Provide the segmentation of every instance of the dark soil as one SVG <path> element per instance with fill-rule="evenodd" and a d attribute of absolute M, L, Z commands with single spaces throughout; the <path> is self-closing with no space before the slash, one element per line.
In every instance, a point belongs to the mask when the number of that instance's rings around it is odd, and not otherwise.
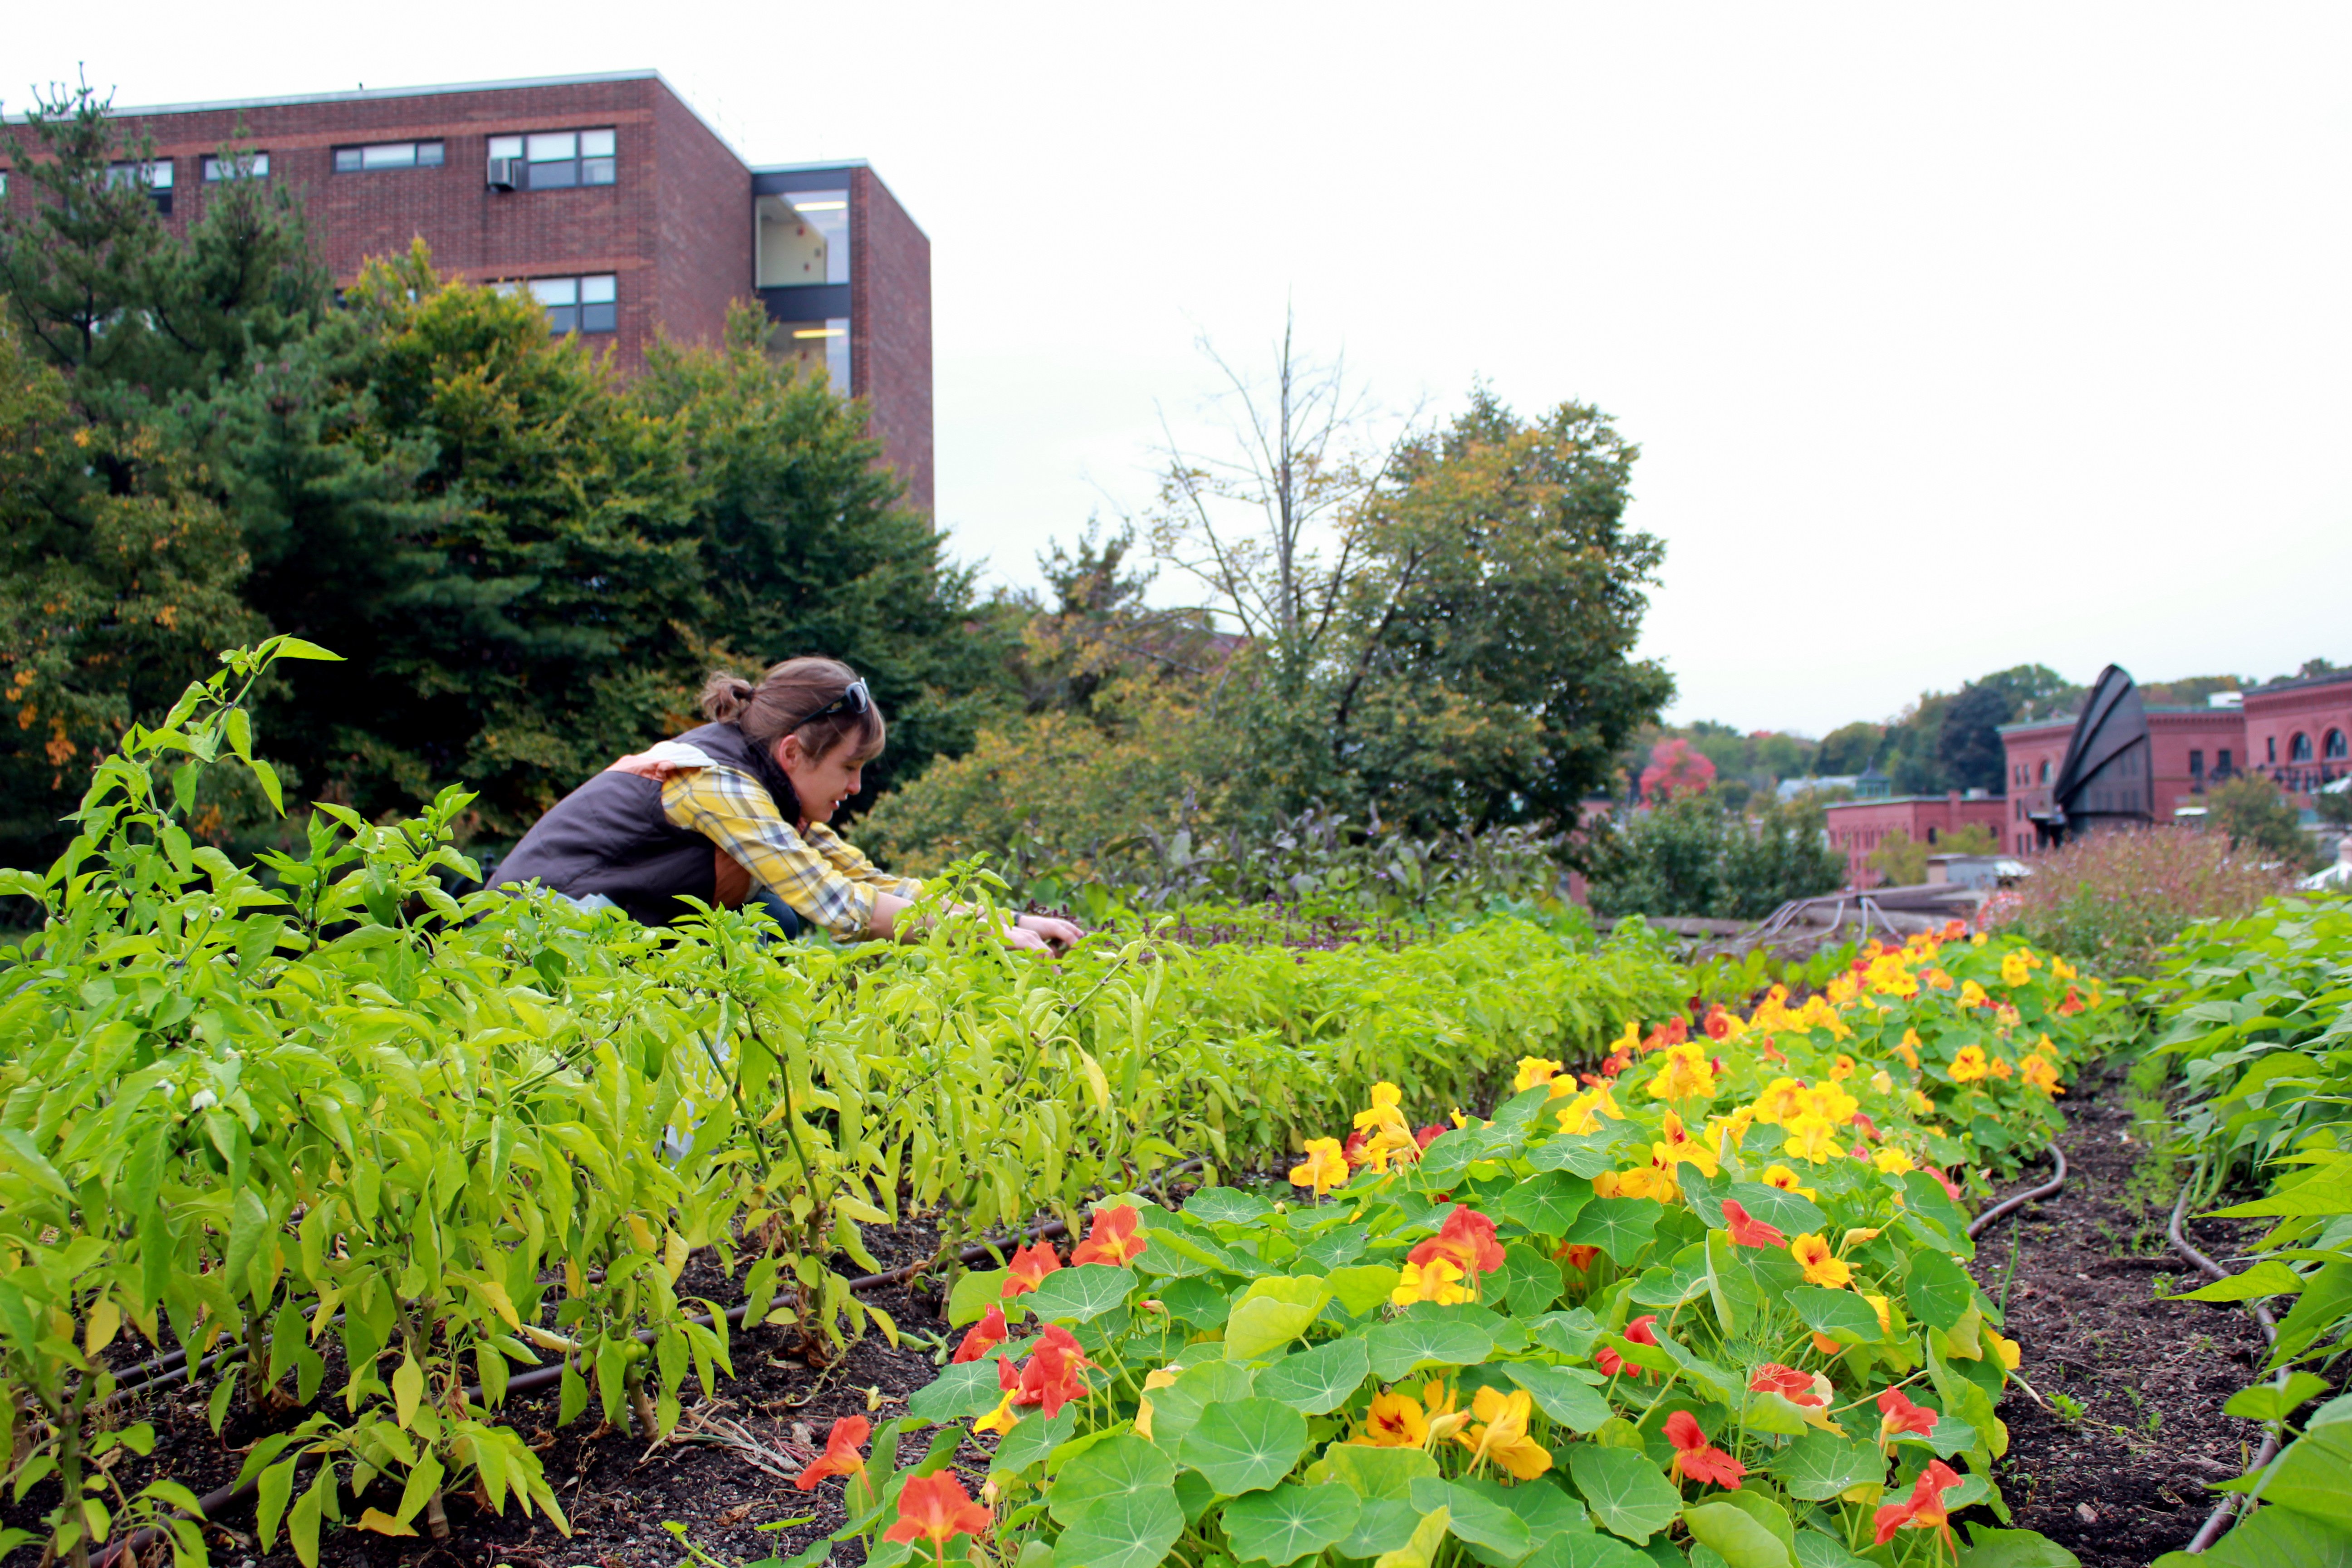
<path fill-rule="evenodd" d="M 2060 1139 L 2071 1168 L 2065 1189 L 1995 1225 L 1980 1237 L 1974 1274 L 1997 1302 L 2007 1299 L 2007 1334 L 2022 1344 L 2021 1375 L 2045 1404 L 2013 1387 L 1998 1408 L 2011 1442 L 1996 1477 L 2021 1526 L 2039 1531 L 2070 1548 L 2088 1568 L 2139 1568 L 2165 1552 L 2184 1548 L 2219 1499 L 2207 1485 L 2239 1476 L 2262 1436 L 2257 1425 L 2221 1415 L 2222 1401 L 2256 1381 L 2266 1351 L 2260 1330 L 2242 1308 L 2159 1300 L 2205 1282 L 2165 1237 L 2173 1190 L 2154 1181 L 2144 1129 L 2137 1127 L 2119 1064 L 2086 1071 L 2068 1101 L 2069 1125 Z M 2186 1229 L 2199 1247 L 2225 1263 L 2262 1231 L 2259 1222 L 2190 1221 Z M 2047 1167 L 2021 1178 L 2029 1186 L 2047 1179 Z"/>

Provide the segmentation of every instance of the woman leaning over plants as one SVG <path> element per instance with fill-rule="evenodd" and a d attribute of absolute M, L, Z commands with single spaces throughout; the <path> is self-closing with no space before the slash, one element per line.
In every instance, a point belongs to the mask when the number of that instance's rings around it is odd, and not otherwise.
<path fill-rule="evenodd" d="M 691 911 L 690 899 L 733 908 L 757 897 L 793 935 L 804 927 L 823 929 L 842 941 L 903 937 L 918 929 L 907 917 L 922 884 L 883 872 L 832 829 L 828 821 L 860 789 L 862 770 L 885 749 L 886 723 L 864 680 L 838 660 L 803 657 L 773 666 L 757 684 L 723 671 L 709 676 L 699 703 L 709 722 L 614 763 L 556 805 L 529 832 L 497 872 L 501 886 L 537 882 L 594 908 L 617 907 L 647 924 L 666 924 Z M 1083 933 L 1070 921 L 1024 914 L 1001 933 L 1009 946 L 1058 952 Z"/>

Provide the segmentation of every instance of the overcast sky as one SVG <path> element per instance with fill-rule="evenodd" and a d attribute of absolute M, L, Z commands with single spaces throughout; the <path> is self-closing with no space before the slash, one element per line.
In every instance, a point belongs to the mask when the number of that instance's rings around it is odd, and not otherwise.
<path fill-rule="evenodd" d="M 1027 583 L 1046 537 L 1076 535 L 1091 510 L 1145 504 L 1160 413 L 1189 428 L 1214 381 L 1194 339 L 1260 363 L 1293 303 L 1305 342 L 1345 358 L 1388 407 L 1448 413 L 1479 377 L 1523 412 L 1573 397 L 1599 405 L 1642 447 L 1632 519 L 1668 544 L 1643 645 L 1680 682 L 1671 718 L 1820 731 L 1998 668 L 2041 660 L 2084 682 L 2112 659 L 2148 679 L 2223 670 L 2269 677 L 2315 655 L 2352 663 L 2352 5 L 728 5 L 694 0 L 496 10 L 341 12 L 256 0 L 210 21 L 182 5 L 125 0 L 102 7 L 26 6 L 7 29 L 5 108 L 80 67 L 121 105 L 657 67 L 755 163 L 866 156 L 933 240 L 940 522 L 999 582 Z"/>

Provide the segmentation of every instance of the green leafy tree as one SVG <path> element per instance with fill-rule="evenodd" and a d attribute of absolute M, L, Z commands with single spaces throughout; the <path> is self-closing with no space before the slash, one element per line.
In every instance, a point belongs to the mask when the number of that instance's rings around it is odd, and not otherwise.
<path fill-rule="evenodd" d="M 1622 818 L 1602 830 L 1594 847 L 1591 898 L 1598 912 L 1751 920 L 1769 914 L 1785 901 L 1832 890 L 1844 879 L 1845 859 L 1828 841 L 1822 809 L 1809 801 L 1777 805 L 1753 820 L 1727 809 L 1712 792 L 1678 795 L 1662 805 Z"/>
<path fill-rule="evenodd" d="M 1859 775 L 1875 760 L 1885 734 L 1885 726 L 1858 721 L 1833 730 L 1822 740 L 1813 758 L 1811 771 L 1819 775 L 1836 776 Z"/>
<path fill-rule="evenodd" d="M 2273 781 L 2259 773 L 2241 773 L 2207 792 L 2208 826 L 2226 834 L 2234 847 L 2284 862 L 2288 867 L 2313 869 L 2317 862 L 2314 840 L 2302 829 L 2300 813 Z"/>

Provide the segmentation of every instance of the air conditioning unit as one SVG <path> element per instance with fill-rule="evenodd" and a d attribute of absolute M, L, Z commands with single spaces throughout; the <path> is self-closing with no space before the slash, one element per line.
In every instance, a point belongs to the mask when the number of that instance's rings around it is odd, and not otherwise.
<path fill-rule="evenodd" d="M 490 157 L 488 161 L 487 183 L 490 188 L 509 191 L 526 187 L 525 160 L 520 157 Z"/>

